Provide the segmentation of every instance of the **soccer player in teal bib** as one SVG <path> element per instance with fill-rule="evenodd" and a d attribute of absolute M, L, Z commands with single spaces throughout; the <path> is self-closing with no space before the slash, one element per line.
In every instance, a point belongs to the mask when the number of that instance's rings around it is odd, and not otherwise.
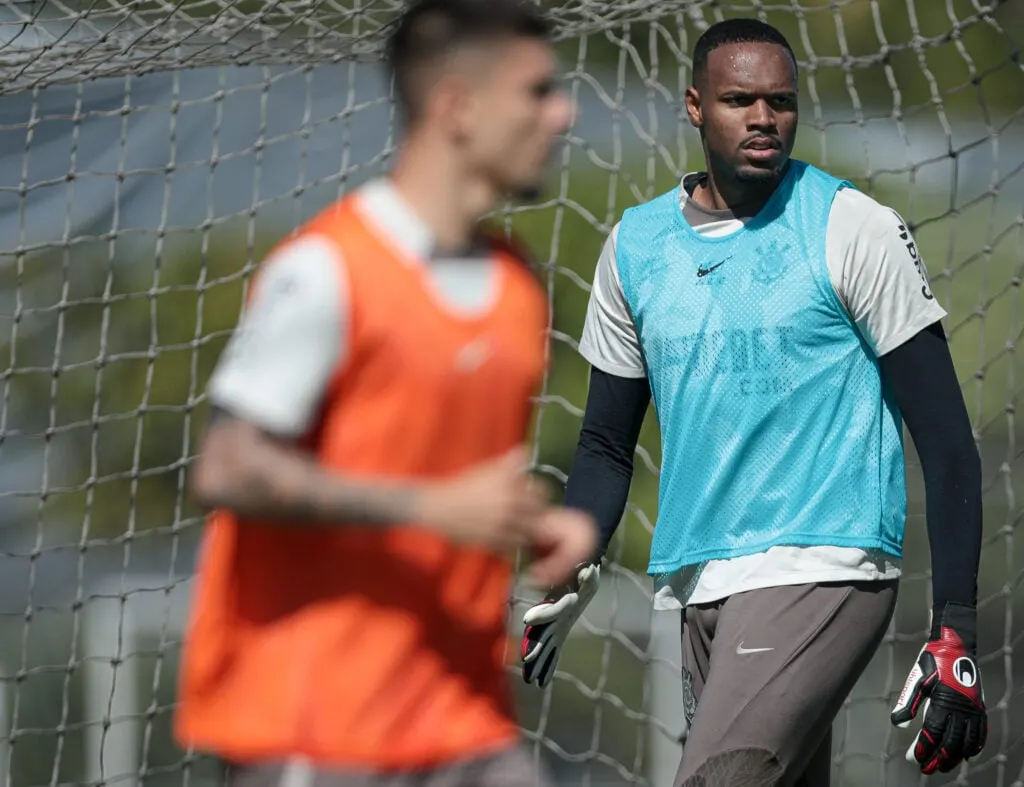
<path fill-rule="evenodd" d="M 757 20 L 737 19 L 714 24 L 697 41 L 685 107 L 703 142 L 707 171 L 687 173 L 677 188 L 622 214 L 598 260 L 580 351 L 592 366 L 584 423 L 566 490 L 566 504 L 589 510 L 601 525 L 604 547 L 570 587 L 556 589 L 526 613 L 522 653 L 523 679 L 544 686 L 552 679 L 566 634 L 598 587 L 601 558 L 625 508 L 641 422 L 653 397 L 663 444 L 658 515 L 649 558 L 657 609 L 682 610 L 684 707 L 688 730 L 676 785 L 829 785 L 832 721 L 883 639 L 896 603 L 906 512 L 903 424 L 907 425 L 923 465 L 933 573 L 932 627 L 890 717 L 899 727 L 922 721 L 906 757 L 925 773 L 950 770 L 983 750 L 987 720 L 976 657 L 976 596 L 981 537 L 981 463 L 941 323 L 946 313 L 934 298 L 909 227 L 897 213 L 838 178 L 791 157 L 797 126 L 798 63 L 781 33 Z"/>

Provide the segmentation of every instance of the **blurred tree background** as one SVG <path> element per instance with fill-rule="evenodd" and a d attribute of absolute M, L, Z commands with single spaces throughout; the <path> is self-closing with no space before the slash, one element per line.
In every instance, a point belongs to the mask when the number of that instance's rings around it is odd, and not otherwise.
<path fill-rule="evenodd" d="M 526 208 L 509 206 L 493 216 L 531 243 L 553 303 L 552 371 L 537 404 L 537 467 L 560 482 L 569 468 L 586 396 L 588 368 L 576 353 L 595 261 L 608 232 L 625 208 L 673 186 L 682 172 L 702 167 L 696 135 L 683 120 L 682 93 L 689 80 L 688 56 L 704 22 L 757 12 L 786 33 L 801 63 L 802 127 L 796 155 L 831 170 L 901 212 L 915 233 L 937 297 L 950 314 L 946 325 L 985 466 L 986 543 L 982 579 L 982 642 L 994 716 L 993 765 L 972 770 L 971 785 L 995 784 L 1019 759 L 1021 713 L 1014 703 L 1017 663 L 1003 670 L 1020 633 L 1012 621 L 1024 562 L 1014 535 L 1021 519 L 1021 427 L 1014 415 L 1024 377 L 1018 350 L 1024 328 L 1020 286 L 1023 267 L 1024 75 L 1020 66 L 1024 3 L 969 0 L 801 0 L 800 4 L 650 3 L 567 4 L 550 1 L 549 9 L 567 33 L 558 42 L 570 90 L 594 92 L 609 108 L 612 144 L 593 145 L 581 125 L 572 131 L 546 202 Z M 168 228 L 150 243 L 130 244 L 109 228 L 34 250 L 17 252 L 18 241 L 6 238 L 0 261 L 0 292 L 9 293 L 0 322 L 5 367 L 2 447 L 37 450 L 42 478 L 2 494 L 31 546 L 8 553 L 9 559 L 34 561 L 49 550 L 125 549 L 145 538 L 195 537 L 200 514 L 183 493 L 185 473 L 199 446 L 207 412 L 204 385 L 239 315 L 248 274 L 292 223 L 277 213 L 255 211 L 196 227 Z M 81 781 L 80 703 L 67 697 L 80 682 L 71 615 L 83 602 L 42 615 L 23 599 L 7 605 L 1 661 L 17 668 L 7 685 L 22 697 L 16 727 L 32 741 L 14 746 L 10 774 L 14 786 Z M 535 730 L 575 725 L 585 731 L 580 757 L 624 763 L 627 772 L 640 757 L 636 721 L 643 712 L 643 646 L 609 636 L 597 644 L 583 636 L 563 665 L 583 686 L 561 681 L 547 699 L 523 695 L 525 728 Z M 927 622 L 927 550 L 918 470 L 910 470 L 911 516 L 908 524 L 905 592 L 890 656 L 902 671 L 916 652 Z M 655 507 L 660 447 L 653 411 L 642 434 L 630 504 L 612 552 L 622 572 L 644 573 Z M 624 90 L 673 108 L 675 124 L 665 129 L 626 105 Z M 165 668 L 151 712 L 165 746 L 174 668 Z M 180 783 L 182 754 L 168 750 L 156 756 L 151 782 Z M 884 127 L 909 150 L 905 166 L 891 167 L 871 130 Z M 981 150 L 985 186 L 970 189 L 960 163 Z M 941 141 L 937 155 L 914 160 L 910 141 L 925 131 Z M 844 784 L 877 783 L 878 762 L 860 768 L 851 759 Z M 887 725 L 881 693 L 871 695 L 879 727 Z M 174 640 L 149 658 L 174 664 Z M 233 4 L 240 13 L 260 13 L 262 1 Z"/>

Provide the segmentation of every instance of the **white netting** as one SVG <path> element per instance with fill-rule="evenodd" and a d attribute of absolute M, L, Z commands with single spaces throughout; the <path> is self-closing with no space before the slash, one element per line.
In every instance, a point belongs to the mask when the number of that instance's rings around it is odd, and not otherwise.
<path fill-rule="evenodd" d="M 0 426 L 0 689 L 0 771 L 11 785 L 112 783 L 213 785 L 219 776 L 212 762 L 175 749 L 168 733 L 182 624 L 200 523 L 182 488 L 205 415 L 204 382 L 237 318 L 247 274 L 272 242 L 319 207 L 387 166 L 395 137 L 389 94 L 373 60 L 397 0 L 87 1 L 0 2 L 0 338 L 6 358 Z M 992 724 L 988 750 L 970 770 L 933 780 L 982 786 L 1024 784 L 1024 661 L 1013 653 L 1023 630 L 1015 613 L 1024 558 L 1016 533 L 1024 511 L 1016 496 L 1024 477 L 1017 408 L 1024 376 L 1017 348 L 1024 332 L 1020 285 L 1024 264 L 1024 81 L 1020 57 L 1024 3 L 969 0 L 796 0 L 740 3 L 639 0 L 551 0 L 568 88 L 580 107 L 546 203 L 503 213 L 538 251 L 556 312 L 554 365 L 542 396 L 536 443 L 537 466 L 559 479 L 568 467 L 585 398 L 586 367 L 574 352 L 600 242 L 625 207 L 669 187 L 680 173 L 702 166 L 694 134 L 684 121 L 681 98 L 689 79 L 689 53 L 701 29 L 723 16 L 760 15 L 786 32 L 802 65 L 802 124 L 797 152 L 899 209 L 915 231 L 939 298 L 984 461 L 986 536 L 981 583 L 980 644 Z M 649 612 L 649 583 L 643 575 L 660 456 L 652 417 L 642 440 L 629 510 L 611 551 L 616 564 L 567 653 L 558 679 L 547 693 L 520 689 L 523 726 L 562 784 L 610 784 L 647 780 L 665 786 L 675 771 L 680 727 L 678 620 Z M 852 786 L 919 782 L 901 757 L 909 736 L 889 729 L 887 711 L 926 630 L 929 567 L 919 470 L 912 465 L 905 582 L 891 633 L 841 715 L 835 731 L 835 783 Z"/>

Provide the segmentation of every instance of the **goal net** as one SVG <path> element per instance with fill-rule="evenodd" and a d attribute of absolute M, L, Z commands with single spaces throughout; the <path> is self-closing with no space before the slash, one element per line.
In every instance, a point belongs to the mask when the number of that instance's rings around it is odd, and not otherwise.
<path fill-rule="evenodd" d="M 0 0 L 0 338 L 4 361 L 0 423 L 0 771 L 6 785 L 215 785 L 221 774 L 211 759 L 176 748 L 170 734 L 178 658 L 202 519 L 182 490 L 207 413 L 204 384 L 237 319 L 249 274 L 271 244 L 323 205 L 385 170 L 394 151 L 396 119 L 377 61 L 383 29 L 401 3 L 383 0 Z M 844 177 L 901 212 L 929 269 L 934 294 L 950 314 L 946 325 L 984 465 L 985 542 L 980 589 L 980 648 L 991 721 L 988 749 L 976 764 L 932 782 L 1011 786 L 1024 781 L 1024 659 L 1014 653 L 1024 631 L 1019 613 L 1024 475 L 1021 421 L 1024 243 L 1024 3 L 1005 0 L 549 0 L 567 89 L 580 107 L 544 201 L 497 212 L 534 247 L 553 304 L 552 367 L 539 400 L 533 455 L 539 470 L 562 482 L 571 460 L 586 394 L 587 368 L 575 352 L 598 250 L 623 209 L 663 191 L 703 162 L 681 106 L 694 42 L 706 25 L 728 16 L 759 16 L 784 31 L 801 61 L 801 120 L 796 155 Z M 683 729 L 677 615 L 651 613 L 646 558 L 655 510 L 659 455 L 657 425 L 651 413 L 641 441 L 628 511 L 612 545 L 609 578 L 569 644 L 557 678 L 545 692 L 521 685 L 510 655 L 525 736 L 561 784 L 671 783 Z M 912 734 L 889 728 L 888 711 L 928 628 L 929 564 L 919 467 L 911 462 L 905 570 L 899 606 L 886 641 L 842 711 L 834 733 L 834 783 L 849 786 L 917 784 L 921 778 L 902 758 Z M 510 616 L 513 640 L 532 592 L 518 587 Z"/>

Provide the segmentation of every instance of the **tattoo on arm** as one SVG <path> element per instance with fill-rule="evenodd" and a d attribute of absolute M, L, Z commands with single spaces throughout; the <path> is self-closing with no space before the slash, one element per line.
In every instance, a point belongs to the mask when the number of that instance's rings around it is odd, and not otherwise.
<path fill-rule="evenodd" d="M 414 520 L 419 491 L 411 485 L 382 480 L 348 478 L 329 472 L 293 444 L 267 434 L 251 423 L 235 418 L 225 411 L 216 409 L 212 412 L 204 450 L 193 471 L 192 488 L 195 497 L 206 507 L 229 509 L 240 515 L 267 521 L 293 522 L 299 524 L 389 525 Z"/>

